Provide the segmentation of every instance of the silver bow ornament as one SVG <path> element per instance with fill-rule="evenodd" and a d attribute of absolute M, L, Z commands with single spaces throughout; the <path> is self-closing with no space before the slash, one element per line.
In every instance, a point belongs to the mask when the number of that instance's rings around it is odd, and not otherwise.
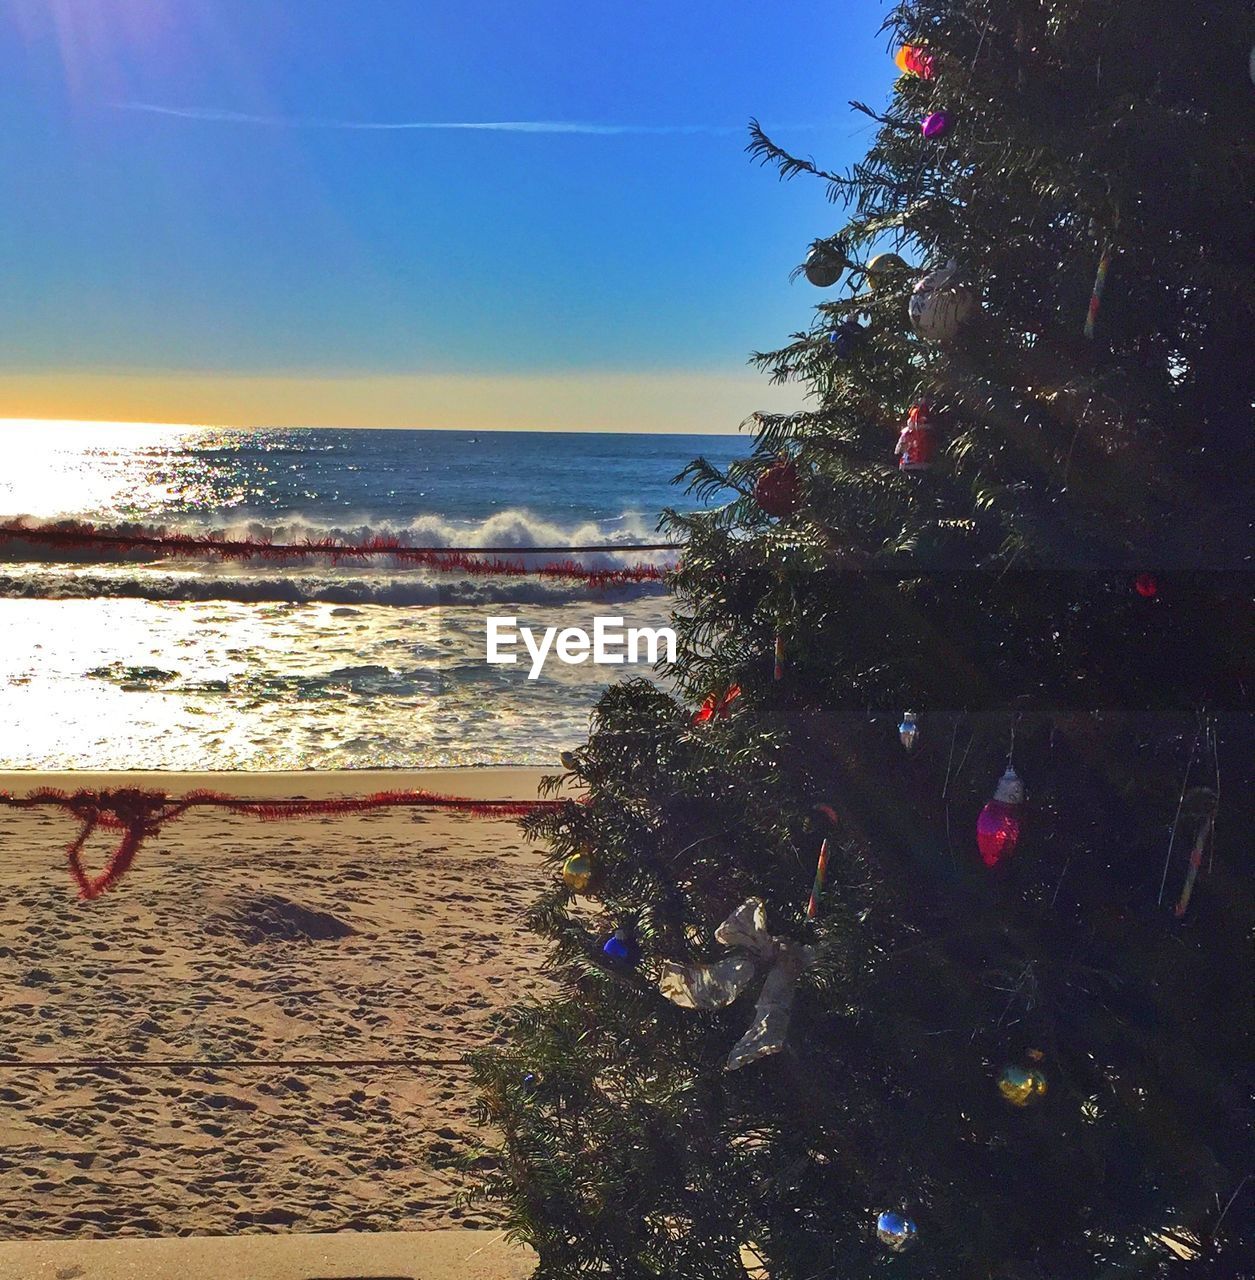
<path fill-rule="evenodd" d="M 767 933 L 765 906 L 760 898 L 751 898 L 734 911 L 716 930 L 716 940 L 736 952 L 712 964 L 665 961 L 659 984 L 661 994 L 680 1007 L 701 1010 L 724 1008 L 738 998 L 763 967 L 768 973 L 755 1005 L 753 1023 L 729 1054 L 725 1069 L 731 1071 L 780 1051 L 785 1046 L 797 978 L 816 961 L 815 949 Z"/>

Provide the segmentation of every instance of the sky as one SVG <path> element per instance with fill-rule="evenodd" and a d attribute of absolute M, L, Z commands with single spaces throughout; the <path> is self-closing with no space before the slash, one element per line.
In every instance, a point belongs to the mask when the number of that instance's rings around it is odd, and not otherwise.
<path fill-rule="evenodd" d="M 627 6 L 563 0 L 8 0 L 0 9 L 0 419 L 60 418 L 228 424 L 729 431 L 752 410 L 799 404 L 797 390 L 773 388 L 745 360 L 807 326 L 817 291 L 788 277 L 812 241 L 844 221 L 815 179 L 782 183 L 743 151 L 751 115 L 782 145 L 840 170 L 867 150 L 871 123 L 848 108 L 849 98 L 882 103 L 893 82 L 881 1 L 636 0 Z"/>

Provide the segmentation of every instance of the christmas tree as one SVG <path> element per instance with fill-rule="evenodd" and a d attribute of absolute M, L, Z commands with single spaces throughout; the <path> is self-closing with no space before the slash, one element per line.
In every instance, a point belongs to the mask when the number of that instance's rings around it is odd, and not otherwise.
<path fill-rule="evenodd" d="M 755 417 L 752 453 L 724 472 L 698 459 L 682 479 L 711 505 L 665 521 L 686 546 L 674 582 L 681 654 L 667 682 L 624 682 L 600 700 L 589 741 L 564 762 L 581 798 L 531 824 L 551 855 L 554 876 L 527 923 L 552 942 L 555 995 L 511 1016 L 503 1048 L 475 1057 L 482 1120 L 501 1142 L 480 1155 L 483 1187 L 550 1277 L 1051 1277 L 1239 1275 L 1252 1247 L 1250 1108 L 1250 760 L 1247 476 L 1252 444 L 1252 18 L 1246 2 L 1211 0 L 1185 14 L 1166 0 L 906 0 L 887 17 L 888 50 L 902 72 L 882 113 L 870 152 L 846 174 L 794 157 L 753 125 L 750 151 L 785 177 L 816 177 L 847 212 L 844 226 L 820 229 L 801 273 L 824 291 L 811 328 L 756 363 L 811 394 L 803 413 Z"/>

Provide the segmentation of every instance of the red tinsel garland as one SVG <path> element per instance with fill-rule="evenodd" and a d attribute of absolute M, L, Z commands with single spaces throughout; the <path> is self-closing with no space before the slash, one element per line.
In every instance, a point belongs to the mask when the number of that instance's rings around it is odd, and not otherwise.
<path fill-rule="evenodd" d="M 519 555 L 604 552 L 653 551 L 675 549 L 673 544 L 608 544 L 570 548 L 443 548 L 406 546 L 394 537 L 377 536 L 362 544 L 339 543 L 329 538 L 282 544 L 259 538 L 232 539 L 218 534 L 199 535 L 158 533 L 134 534 L 99 528 L 86 522 L 68 522 L 55 528 L 32 527 L 19 523 L 0 526 L 0 539 L 68 549 L 100 548 L 116 551 L 145 551 L 168 556 L 209 556 L 225 560 L 283 562 L 326 556 L 333 564 L 387 555 L 404 564 L 440 571 L 490 576 L 528 576 L 583 581 L 592 588 L 665 580 L 668 570 L 652 563 L 615 569 L 590 569 L 569 558 L 540 565 L 528 565 L 517 559 L 502 559 L 502 551 L 510 550 Z"/>
<path fill-rule="evenodd" d="M 194 807 L 218 807 L 271 822 L 317 815 L 335 815 L 396 806 L 443 809 L 480 817 L 515 818 L 566 804 L 560 800 L 481 800 L 443 795 L 422 790 L 377 792 L 368 796 L 319 800 L 262 800 L 233 797 L 201 789 L 174 800 L 162 792 L 129 788 L 99 791 L 81 790 L 72 794 L 46 787 L 20 797 L 0 791 L 0 806 L 27 808 L 50 805 L 63 808 L 82 820 L 80 832 L 67 849 L 69 870 L 79 889 L 79 897 L 88 900 L 99 897 L 127 872 L 144 840 Z M 82 864 L 82 849 L 97 827 L 122 831 L 121 840 L 101 873 L 92 876 Z"/>

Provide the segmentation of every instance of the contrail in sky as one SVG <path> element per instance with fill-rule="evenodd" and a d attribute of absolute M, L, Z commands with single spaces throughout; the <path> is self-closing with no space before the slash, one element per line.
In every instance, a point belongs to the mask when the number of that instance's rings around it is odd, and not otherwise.
<path fill-rule="evenodd" d="M 359 131 L 474 131 L 528 134 L 568 134 L 610 136 L 623 135 L 718 135 L 743 133 L 746 125 L 672 124 L 655 125 L 633 124 L 607 124 L 566 121 L 490 121 L 468 122 L 408 121 L 388 122 L 259 115 L 219 109 L 171 107 L 139 102 L 109 103 L 114 109 L 153 114 L 206 122 Z M 786 126 L 792 129 L 809 129 L 824 127 L 814 124 Z"/>

